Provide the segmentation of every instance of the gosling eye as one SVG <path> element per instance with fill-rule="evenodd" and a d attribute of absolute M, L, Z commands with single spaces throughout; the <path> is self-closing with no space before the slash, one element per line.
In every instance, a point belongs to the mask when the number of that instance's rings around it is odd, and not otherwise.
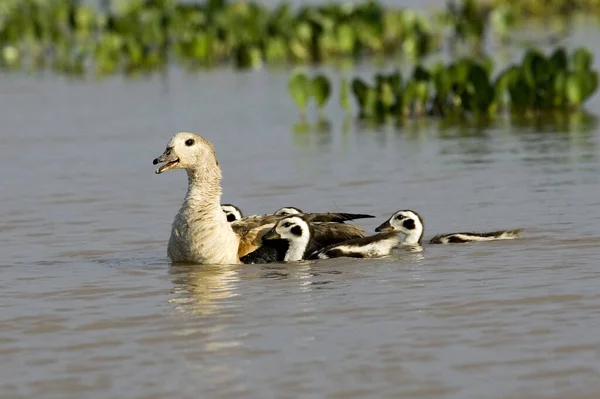
<path fill-rule="evenodd" d="M 190 146 L 194 145 L 195 141 L 193 139 L 189 139 L 185 141 L 185 145 L 189 147 Z"/>
<path fill-rule="evenodd" d="M 283 227 L 286 228 L 290 227 L 292 224 L 289 222 L 287 222 L 283 224 Z"/>

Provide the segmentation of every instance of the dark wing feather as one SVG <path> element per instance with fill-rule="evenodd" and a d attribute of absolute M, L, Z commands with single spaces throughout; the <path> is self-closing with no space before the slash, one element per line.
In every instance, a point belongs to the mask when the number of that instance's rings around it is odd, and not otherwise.
<path fill-rule="evenodd" d="M 398 237 L 399 242 L 401 234 L 395 231 L 390 232 L 385 232 L 379 233 L 369 236 L 356 237 L 339 243 L 335 243 L 328 245 L 313 252 L 308 257 L 308 259 L 317 259 L 319 253 L 327 253 L 331 251 L 337 251 L 338 245 L 364 247 L 375 242 L 385 240 L 391 237 Z M 355 252 L 341 252 L 338 254 L 327 254 L 333 257 L 343 256 L 352 257 L 356 257 L 360 258 L 365 257 L 364 253 L 357 251 Z"/>
<path fill-rule="evenodd" d="M 286 253 L 280 254 L 277 248 L 264 243 L 263 245 L 247 255 L 240 258 L 240 260 L 245 264 L 259 264 L 283 261 L 285 254 Z"/>
<path fill-rule="evenodd" d="M 231 223 L 232 227 L 238 235 L 243 235 L 255 228 L 263 225 L 276 223 L 278 221 L 289 216 L 290 215 L 280 215 L 267 214 L 263 215 L 254 215 L 246 217 Z M 373 215 L 364 214 L 342 213 L 306 213 L 298 216 L 304 216 L 307 221 L 312 223 L 321 222 L 336 222 L 341 223 L 352 220 L 366 218 L 374 218 Z"/>
<path fill-rule="evenodd" d="M 459 243 L 464 243 L 478 241 L 477 238 L 487 238 L 491 241 L 503 237 L 516 238 L 521 233 L 523 229 L 514 229 L 512 230 L 501 230 L 489 232 L 457 232 L 437 235 L 430 239 L 430 244 Z"/>
<path fill-rule="evenodd" d="M 258 227 L 273 224 L 286 216 L 274 215 L 254 215 L 252 216 L 246 217 L 231 223 L 232 228 L 237 235 L 243 237 L 250 231 Z"/>
<path fill-rule="evenodd" d="M 336 222 L 341 223 L 352 220 L 368 218 L 374 218 L 375 216 L 367 214 L 340 213 L 339 213 L 308 213 L 304 215 L 305 219 L 310 222 Z"/>
<path fill-rule="evenodd" d="M 312 223 L 313 233 L 313 239 L 324 246 L 340 243 L 349 240 L 364 237 L 368 234 L 360 226 L 349 224 L 329 222 L 327 223 Z"/>

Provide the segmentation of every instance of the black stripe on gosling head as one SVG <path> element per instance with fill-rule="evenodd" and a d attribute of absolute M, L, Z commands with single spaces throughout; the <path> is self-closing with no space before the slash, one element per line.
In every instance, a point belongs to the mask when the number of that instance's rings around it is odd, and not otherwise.
<path fill-rule="evenodd" d="M 398 231 L 403 233 L 406 235 L 405 242 L 407 244 L 419 244 L 424 232 L 424 223 L 422 217 L 416 212 L 412 210 L 399 210 L 393 214 L 390 218 L 375 229 L 376 232 L 383 232 Z"/>
<path fill-rule="evenodd" d="M 311 233 L 308 222 L 299 216 L 289 216 L 278 221 L 273 228 L 263 235 L 262 240 L 284 239 L 289 241 L 296 240 L 300 237 L 305 237 L 310 238 Z"/>
<path fill-rule="evenodd" d="M 243 218 L 243 214 L 241 210 L 237 207 L 231 204 L 223 204 L 222 203 L 221 208 L 225 214 L 228 222 L 233 222 L 239 220 Z"/>
<path fill-rule="evenodd" d="M 278 221 L 275 226 L 265 233 L 262 237 L 263 243 L 273 241 L 286 241 L 288 245 L 283 261 L 299 261 L 304 259 L 312 237 L 313 232 L 308 222 L 301 216 L 289 216 Z"/>

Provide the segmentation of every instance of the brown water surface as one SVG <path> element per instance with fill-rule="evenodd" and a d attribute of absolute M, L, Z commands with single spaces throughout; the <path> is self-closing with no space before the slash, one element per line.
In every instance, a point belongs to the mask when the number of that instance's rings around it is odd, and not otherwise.
<path fill-rule="evenodd" d="M 287 71 L 235 73 L 224 69 L 190 76 L 175 70 L 165 78 L 132 80 L 113 78 L 96 83 L 3 74 L 0 84 L 2 192 L 0 196 L 0 398 L 302 398 L 307 397 L 352 398 L 372 397 L 465 399 L 506 398 L 595 398 L 600 396 L 600 238 L 599 159 L 600 132 L 593 121 L 569 121 L 560 127 L 545 118 L 533 128 L 498 124 L 488 129 L 441 129 L 435 121 L 412 124 L 402 129 L 344 126 L 336 103 L 328 107 L 331 131 L 290 133 L 297 114 L 285 91 Z M 226 267 L 170 266 L 165 255 L 170 224 L 184 194 L 186 179 L 182 170 L 155 176 L 151 160 L 162 152 L 170 136 L 178 130 L 198 131 L 214 142 L 224 173 L 224 201 L 238 204 L 247 214 L 271 212 L 282 206 L 297 206 L 309 211 L 341 210 L 376 214 L 377 219 L 362 222 L 370 231 L 395 210 L 412 207 L 425 217 L 427 238 L 438 232 L 525 227 L 521 240 L 458 246 L 428 246 L 423 253 L 398 253 L 388 259 L 358 261 L 341 259 L 310 264 Z M 596 96 L 587 107 L 597 111 L 600 101 Z"/>

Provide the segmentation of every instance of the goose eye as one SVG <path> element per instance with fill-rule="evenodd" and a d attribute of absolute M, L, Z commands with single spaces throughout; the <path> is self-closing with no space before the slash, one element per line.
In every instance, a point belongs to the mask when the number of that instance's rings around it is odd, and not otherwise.
<path fill-rule="evenodd" d="M 291 226 L 291 223 L 289 222 L 287 222 L 282 225 L 284 226 L 282 227 L 287 228 Z"/>
<path fill-rule="evenodd" d="M 190 146 L 194 145 L 195 141 L 193 139 L 189 139 L 185 141 L 185 145 L 189 147 Z"/>
<path fill-rule="evenodd" d="M 405 217 L 402 215 L 398 215 L 396 218 L 396 219 L 401 220 Z"/>

